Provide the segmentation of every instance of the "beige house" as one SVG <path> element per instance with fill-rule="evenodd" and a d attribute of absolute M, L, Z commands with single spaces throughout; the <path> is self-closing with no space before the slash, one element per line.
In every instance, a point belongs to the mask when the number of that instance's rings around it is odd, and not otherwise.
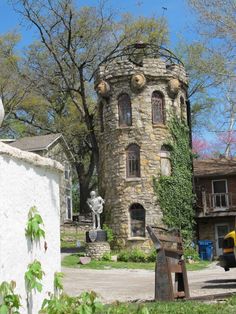
<path fill-rule="evenodd" d="M 60 186 L 60 196 L 61 218 L 61 224 L 68 220 L 72 220 L 72 168 L 73 156 L 70 151 L 68 145 L 65 140 L 62 134 L 58 133 L 59 134 L 52 134 L 36 136 L 20 138 L 20 139 L 10 141 L 10 140 L 5 141 L 11 146 L 15 147 L 24 151 L 32 152 L 44 157 L 50 158 L 55 160 L 61 163 L 64 167 L 64 175 L 62 178 Z"/>
<path fill-rule="evenodd" d="M 199 240 L 209 240 L 213 241 L 214 249 L 214 256 L 218 256 L 222 254 L 222 245 L 224 236 L 230 231 L 234 229 L 236 225 L 236 159 L 217 158 L 217 159 L 198 160 L 194 161 L 194 173 L 195 189 L 197 197 L 197 210 L 196 214 L 198 237 Z"/>

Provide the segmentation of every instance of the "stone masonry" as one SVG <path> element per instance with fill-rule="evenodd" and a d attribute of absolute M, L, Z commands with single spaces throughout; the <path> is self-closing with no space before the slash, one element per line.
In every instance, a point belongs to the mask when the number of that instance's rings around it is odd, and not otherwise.
<path fill-rule="evenodd" d="M 110 253 L 110 246 L 108 242 L 89 242 L 91 243 L 86 243 L 86 255 L 92 258 L 93 259 L 97 260 L 101 259 L 104 255 L 106 253 Z"/>
<path fill-rule="evenodd" d="M 100 114 L 98 118 L 97 134 L 100 154 L 99 185 L 100 193 L 105 200 L 105 221 L 112 228 L 117 240 L 118 246 L 122 247 L 126 246 L 131 247 L 136 243 L 144 247 L 148 245 L 147 232 L 145 237 L 131 237 L 130 220 L 130 206 L 135 203 L 142 205 L 145 210 L 145 225 L 162 225 L 162 213 L 157 201 L 153 186 L 153 177 L 158 177 L 161 170 L 161 147 L 169 142 L 170 134 L 167 125 L 171 112 L 186 119 L 187 76 L 182 64 L 170 64 L 164 59 L 160 57 L 143 57 L 142 67 L 136 64 L 124 56 L 115 58 L 99 67 L 96 78 L 95 87 L 103 80 L 109 85 L 110 91 L 105 97 L 98 93 L 98 110 Z M 134 143 L 140 146 L 140 178 L 126 178 L 126 147 Z M 120 127 L 117 99 L 121 93 L 126 93 L 131 97 L 132 115 L 132 126 Z M 154 91 L 160 91 L 164 96 L 166 124 L 152 124 L 152 115 L 151 96 Z M 140 90 L 134 90 L 131 85 L 131 76 L 140 72 L 146 79 L 145 86 Z M 179 84 L 173 93 L 173 85 Z M 181 96 L 184 103 L 181 107 Z M 101 117 L 101 107 L 102 109 L 102 120 Z"/>

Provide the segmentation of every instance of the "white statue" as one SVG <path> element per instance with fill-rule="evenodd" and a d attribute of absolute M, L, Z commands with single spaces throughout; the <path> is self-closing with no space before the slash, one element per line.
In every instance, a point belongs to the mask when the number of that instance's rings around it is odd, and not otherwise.
<path fill-rule="evenodd" d="M 2 100 L 0 97 L 0 127 L 4 118 L 4 114 L 5 114 L 3 105 Z"/>
<path fill-rule="evenodd" d="M 96 193 L 95 191 L 91 191 L 90 196 L 92 197 L 87 199 L 87 203 L 91 210 L 92 210 L 93 224 L 93 229 L 96 229 L 100 230 L 101 229 L 100 220 L 100 215 L 103 211 L 103 205 L 105 202 L 102 197 L 98 196 L 96 198 Z M 97 221 L 97 228 L 96 225 L 96 219 Z"/>

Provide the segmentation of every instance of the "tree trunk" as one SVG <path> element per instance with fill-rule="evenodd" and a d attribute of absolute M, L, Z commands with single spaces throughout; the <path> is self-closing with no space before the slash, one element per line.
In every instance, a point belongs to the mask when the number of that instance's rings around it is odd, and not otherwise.
<path fill-rule="evenodd" d="M 82 214 L 88 213 L 90 210 L 87 204 L 87 199 L 89 196 L 90 191 L 95 188 L 96 182 L 92 183 L 92 177 L 94 173 L 96 166 L 94 157 L 93 153 L 91 153 L 89 166 L 86 172 L 85 167 L 83 163 L 81 162 L 76 163 L 75 166 L 77 173 L 79 182 L 80 192 L 79 190 L 80 196 L 80 201 L 79 212 Z"/>
<path fill-rule="evenodd" d="M 84 182 L 79 182 L 80 189 L 79 194 L 80 192 L 80 200 L 79 213 L 82 214 L 86 214 L 90 212 L 90 210 L 87 204 L 87 199 L 89 196 L 89 191 L 90 193 L 89 187 L 86 183 L 85 185 Z"/>

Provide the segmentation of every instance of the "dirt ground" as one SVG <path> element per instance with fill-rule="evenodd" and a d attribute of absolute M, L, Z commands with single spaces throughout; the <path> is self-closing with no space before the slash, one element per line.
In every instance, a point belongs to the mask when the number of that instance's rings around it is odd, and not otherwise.
<path fill-rule="evenodd" d="M 79 295 L 83 291 L 88 291 L 93 290 L 99 294 L 104 303 L 109 303 L 116 300 L 122 301 L 139 300 L 152 300 L 154 297 L 154 271 L 142 270 L 128 270 L 120 269 L 98 270 L 64 268 L 61 270 L 65 273 L 64 284 L 65 292 L 73 296 Z M 204 295 L 229 292 L 236 292 L 236 269 L 231 269 L 230 271 L 226 272 L 214 263 L 206 269 L 199 271 L 188 271 L 188 278 L 190 290 L 190 296 L 193 297 Z"/>

